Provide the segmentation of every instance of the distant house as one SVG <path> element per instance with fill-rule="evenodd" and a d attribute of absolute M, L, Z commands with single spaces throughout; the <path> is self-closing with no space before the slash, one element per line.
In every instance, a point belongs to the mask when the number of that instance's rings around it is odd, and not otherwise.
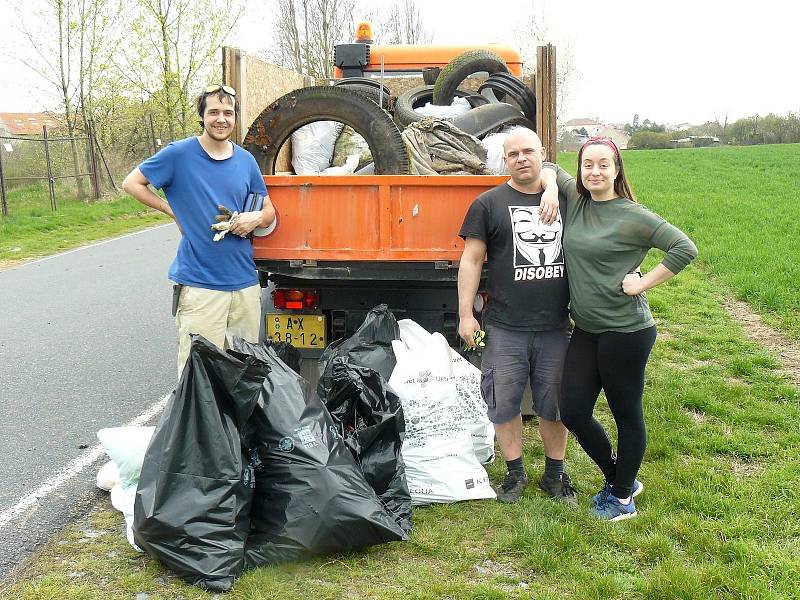
<path fill-rule="evenodd" d="M 623 126 L 602 123 L 598 118 L 580 118 L 578 119 L 570 119 L 561 125 L 561 134 L 569 133 L 574 143 L 581 144 L 586 141 L 589 137 L 599 136 L 608 137 L 621 149 L 626 149 L 630 136 L 624 131 Z"/>
<path fill-rule="evenodd" d="M 32 136 L 41 136 L 43 125 L 47 125 L 48 129 L 56 130 L 63 127 L 63 123 L 56 117 L 48 113 L 30 113 L 8 112 L 0 112 L 0 136 L 19 136 L 23 137 Z"/>
<path fill-rule="evenodd" d="M 605 126 L 597 135 L 611 139 L 619 149 L 626 149 L 629 141 L 631 137 L 625 131 L 616 127 Z"/>
<path fill-rule="evenodd" d="M 568 132 L 576 136 L 582 135 L 581 134 L 584 129 L 589 136 L 597 136 L 606 126 L 600 122 L 598 118 L 577 118 L 566 121 L 561 127 L 562 132 Z"/>
<path fill-rule="evenodd" d="M 715 146 L 720 144 L 719 138 L 715 136 L 706 135 L 704 136 L 690 136 L 683 138 L 671 140 L 675 148 L 696 147 L 702 147 Z"/>

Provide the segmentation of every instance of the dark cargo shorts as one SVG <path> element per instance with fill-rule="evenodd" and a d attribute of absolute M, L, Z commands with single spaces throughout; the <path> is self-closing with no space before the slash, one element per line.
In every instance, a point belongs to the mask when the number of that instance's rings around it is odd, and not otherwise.
<path fill-rule="evenodd" d="M 486 346 L 483 352 L 481 366 L 481 391 L 488 410 L 488 417 L 493 423 L 504 424 L 521 413 L 521 402 L 529 380 L 532 388 L 534 414 L 545 421 L 560 421 L 558 408 L 563 366 L 571 330 L 563 329 L 544 331 L 514 331 L 486 324 Z"/>

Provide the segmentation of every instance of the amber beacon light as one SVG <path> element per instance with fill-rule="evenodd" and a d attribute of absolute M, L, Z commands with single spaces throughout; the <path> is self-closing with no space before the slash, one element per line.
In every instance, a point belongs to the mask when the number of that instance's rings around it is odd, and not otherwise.
<path fill-rule="evenodd" d="M 360 43 L 373 44 L 373 32 L 371 24 L 365 21 L 358 24 L 356 30 L 356 37 L 355 41 Z"/>

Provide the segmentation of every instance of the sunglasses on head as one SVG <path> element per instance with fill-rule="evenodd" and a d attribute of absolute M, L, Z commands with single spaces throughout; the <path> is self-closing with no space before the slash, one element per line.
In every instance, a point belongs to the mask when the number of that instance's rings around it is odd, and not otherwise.
<path fill-rule="evenodd" d="M 205 88 L 204 93 L 207 94 L 211 94 L 220 90 L 227 94 L 231 96 L 236 96 L 236 92 L 234 88 L 230 86 L 219 84 L 209 85 L 209 86 Z"/>

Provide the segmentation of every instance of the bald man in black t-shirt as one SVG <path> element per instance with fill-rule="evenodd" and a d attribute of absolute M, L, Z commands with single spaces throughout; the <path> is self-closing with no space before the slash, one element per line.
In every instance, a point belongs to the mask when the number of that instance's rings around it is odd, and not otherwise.
<path fill-rule="evenodd" d="M 481 328 L 472 311 L 485 259 L 488 263 L 487 289 L 489 300 L 483 316 L 486 346 L 482 356 L 482 391 L 490 419 L 494 424 L 499 446 L 507 463 L 508 472 L 496 491 L 500 502 L 517 502 L 529 482 L 523 463 L 521 403 L 526 386 L 530 383 L 546 457 L 545 471 L 538 486 L 555 499 L 576 504 L 576 496 L 569 477 L 564 471 L 567 432 L 560 420 L 558 404 L 563 364 L 571 329 L 568 314 L 569 296 L 562 245 L 564 207 L 549 198 L 543 201 L 543 187 L 540 179 L 544 149 L 537 135 L 529 129 L 517 128 L 508 135 L 504 145 L 504 161 L 511 177 L 509 181 L 480 195 L 469 208 L 459 234 L 465 241 L 458 276 L 459 310 L 460 314 L 459 335 L 474 348 L 474 332 Z"/>

